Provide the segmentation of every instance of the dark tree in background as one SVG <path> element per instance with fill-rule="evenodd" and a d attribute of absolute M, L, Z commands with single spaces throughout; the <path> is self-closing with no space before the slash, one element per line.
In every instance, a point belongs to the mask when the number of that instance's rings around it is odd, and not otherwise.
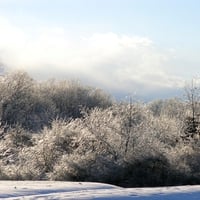
<path fill-rule="evenodd" d="M 192 79 L 191 83 L 186 86 L 185 88 L 187 107 L 188 105 L 188 115 L 186 116 L 185 123 L 185 137 L 189 137 L 191 138 L 198 137 L 198 136 L 200 133 L 199 127 L 200 123 L 200 79 Z"/>

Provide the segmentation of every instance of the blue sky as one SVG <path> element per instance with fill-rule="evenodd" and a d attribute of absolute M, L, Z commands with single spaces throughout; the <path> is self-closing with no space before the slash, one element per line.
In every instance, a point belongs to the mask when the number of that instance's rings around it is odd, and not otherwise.
<path fill-rule="evenodd" d="M 160 98 L 176 95 L 184 85 L 186 81 L 198 76 L 200 65 L 200 59 L 199 55 L 200 49 L 200 28 L 199 24 L 200 14 L 199 10 L 200 6 L 200 0 L 0 0 L 0 62 L 10 69 L 23 69 L 29 72 L 33 76 L 38 79 L 58 78 L 77 79 L 87 84 L 102 88 L 111 93 L 116 94 L 134 94 L 146 98 L 151 97 Z"/>

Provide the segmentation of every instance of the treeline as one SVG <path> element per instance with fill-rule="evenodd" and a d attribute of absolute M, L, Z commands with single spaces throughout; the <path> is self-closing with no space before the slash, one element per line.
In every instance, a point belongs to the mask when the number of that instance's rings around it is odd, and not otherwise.
<path fill-rule="evenodd" d="M 37 131 L 41 130 L 45 126 L 50 126 L 52 121 L 56 119 L 65 119 L 76 118 L 81 117 L 81 110 L 84 108 L 91 109 L 95 107 L 104 108 L 109 107 L 112 103 L 110 96 L 105 93 L 101 90 L 90 87 L 82 86 L 79 82 L 75 81 L 61 81 L 51 80 L 43 82 L 37 82 L 30 77 L 26 72 L 16 72 L 14 73 L 8 74 L 0 79 L 0 116 L 1 124 L 11 126 L 11 127 L 20 126 L 25 129 L 31 131 Z"/>
<path fill-rule="evenodd" d="M 196 184 L 200 184 L 200 148 L 198 114 L 198 102 L 191 101 L 187 102 L 179 99 L 159 100 L 147 104 L 136 102 L 114 102 L 110 96 L 100 90 L 80 85 L 76 82 L 58 81 L 36 82 L 25 73 L 18 72 L 3 77 L 0 84 L 1 105 L 0 152 L 0 178 L 8 180 L 50 180 L 73 181 L 95 181 L 115 184 L 128 187 Z"/>

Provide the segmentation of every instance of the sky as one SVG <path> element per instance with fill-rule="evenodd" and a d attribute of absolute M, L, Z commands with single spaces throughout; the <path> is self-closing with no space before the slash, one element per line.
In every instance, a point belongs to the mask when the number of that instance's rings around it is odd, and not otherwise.
<path fill-rule="evenodd" d="M 5 67 L 10 70 L 16 70 L 20 69 L 24 70 L 36 79 L 44 80 L 52 78 L 59 79 L 67 79 L 78 80 L 87 85 L 100 88 L 108 92 L 112 95 L 122 98 L 129 95 L 134 95 L 139 98 L 148 99 L 175 97 L 180 95 L 186 82 L 199 76 L 200 62 L 200 56 L 198 55 L 200 51 L 200 28 L 199 24 L 200 14 L 199 10 L 200 6 L 200 0 L 0 0 L 0 65 Z"/>

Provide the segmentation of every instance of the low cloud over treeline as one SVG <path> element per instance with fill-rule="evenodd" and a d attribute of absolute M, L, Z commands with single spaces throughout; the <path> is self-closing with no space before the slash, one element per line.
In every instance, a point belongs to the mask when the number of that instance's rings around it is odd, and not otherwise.
<path fill-rule="evenodd" d="M 150 38 L 142 36 L 122 34 L 118 34 L 114 32 L 106 32 L 104 33 L 94 32 L 84 35 L 80 35 L 76 33 L 70 33 L 68 29 L 61 27 L 35 27 L 30 29 L 16 25 L 5 17 L 0 16 L 0 61 L 10 69 L 21 69 L 25 70 L 37 79 L 47 79 L 52 77 L 61 78 L 66 77 L 70 79 L 77 78 L 89 85 L 96 85 L 107 90 L 119 93 L 124 91 L 128 93 L 136 91 L 138 96 L 144 96 L 148 98 L 146 94 L 153 93 L 158 97 L 163 91 L 171 93 L 175 90 L 183 87 L 185 78 L 191 75 L 190 71 L 186 69 L 188 76 L 183 75 L 185 70 L 182 69 L 185 64 L 177 54 L 176 50 L 172 48 L 160 47 Z"/>

